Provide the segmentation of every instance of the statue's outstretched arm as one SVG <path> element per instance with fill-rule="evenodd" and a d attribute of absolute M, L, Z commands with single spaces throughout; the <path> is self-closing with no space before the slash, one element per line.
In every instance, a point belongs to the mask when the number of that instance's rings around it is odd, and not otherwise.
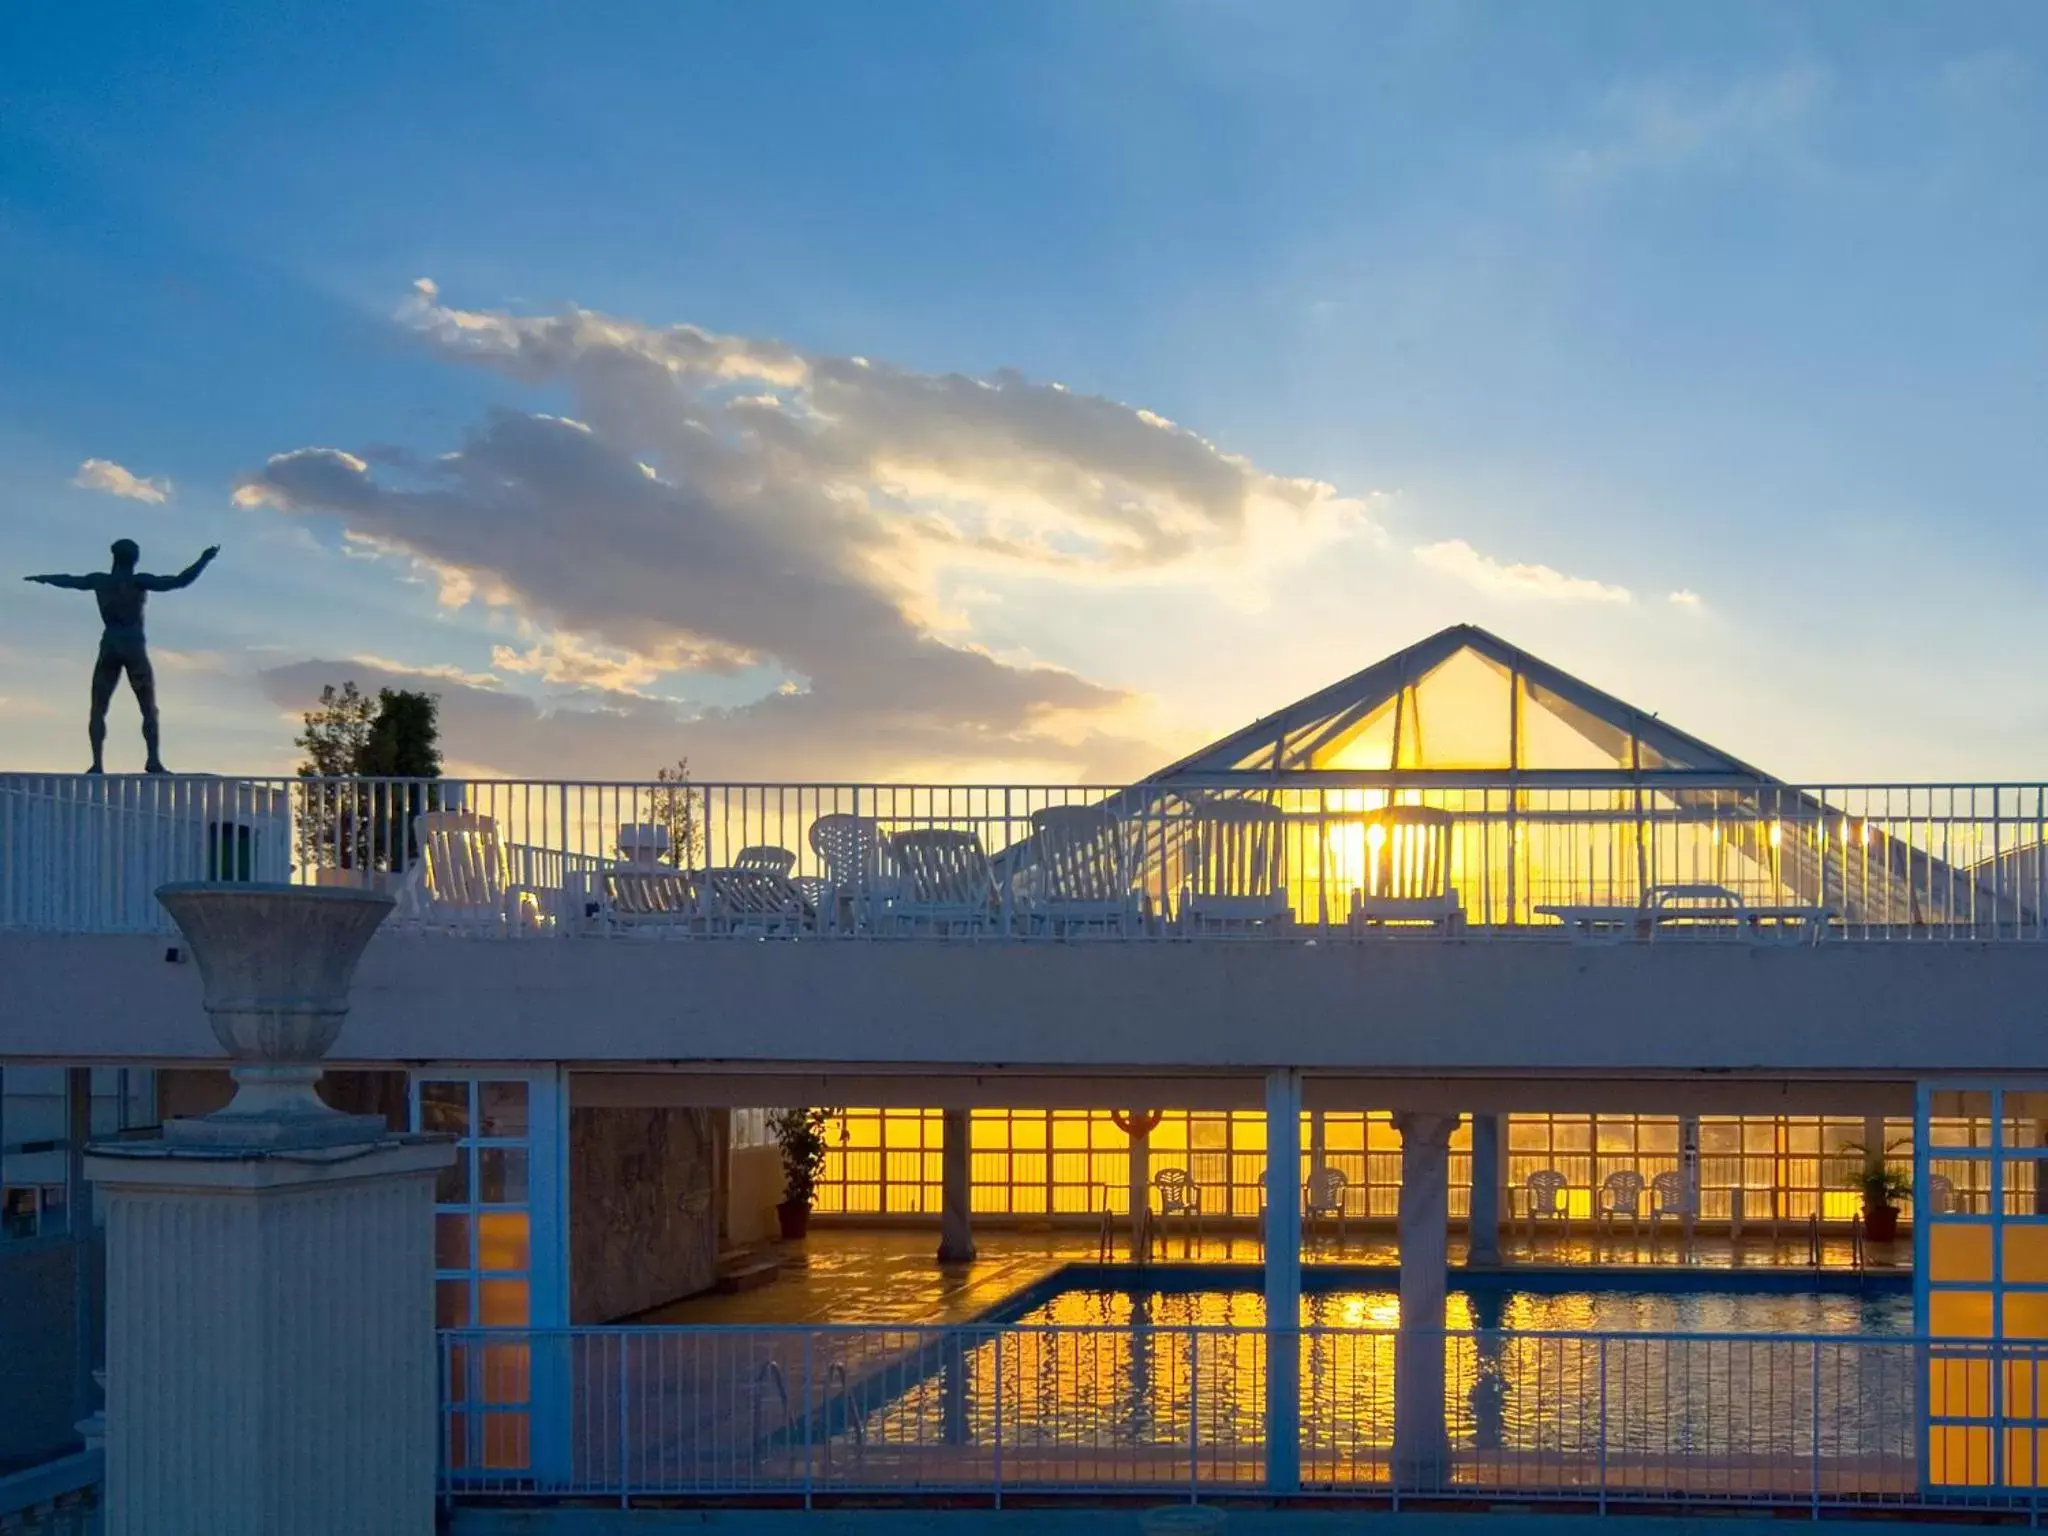
<path fill-rule="evenodd" d="M 98 584 L 98 573 L 84 575 L 46 574 L 25 576 L 24 580 L 70 590 L 93 590 Z"/>
<path fill-rule="evenodd" d="M 219 552 L 219 546 L 211 546 L 205 550 L 197 560 L 175 576 L 163 576 L 145 575 L 138 578 L 147 589 L 154 592 L 162 592 L 179 589 L 191 585 L 206 568 Z"/>

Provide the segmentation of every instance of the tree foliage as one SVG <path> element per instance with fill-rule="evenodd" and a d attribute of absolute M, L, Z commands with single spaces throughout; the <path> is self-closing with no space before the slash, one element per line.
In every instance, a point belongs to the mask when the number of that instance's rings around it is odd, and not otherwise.
<path fill-rule="evenodd" d="M 678 759 L 674 766 L 660 768 L 655 775 L 657 787 L 650 793 L 649 814 L 652 823 L 665 829 L 669 842 L 668 857 L 676 868 L 694 868 L 703 833 L 690 780 L 687 757 Z"/>
<path fill-rule="evenodd" d="M 411 781 L 439 779 L 441 768 L 438 734 L 438 698 L 423 692 L 385 688 L 372 699 L 352 681 L 324 687 L 316 706 L 305 713 L 295 743 L 305 755 L 296 770 L 304 785 L 297 837 L 301 866 L 401 872 L 415 856 L 410 827 L 417 816 L 440 805 L 442 797 L 429 785 Z"/>

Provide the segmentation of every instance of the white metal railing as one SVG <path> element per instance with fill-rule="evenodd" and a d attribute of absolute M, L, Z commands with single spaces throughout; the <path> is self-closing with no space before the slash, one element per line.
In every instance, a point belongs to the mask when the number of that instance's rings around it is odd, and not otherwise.
<path fill-rule="evenodd" d="M 1257 1327 L 962 1326 L 644 1327 L 446 1332 L 441 1336 L 443 1489 L 449 1496 L 804 1498 L 844 1495 L 1177 1494 L 1190 1498 L 1273 1491 L 1266 1399 L 1267 1332 Z M 2031 1509 L 2039 1495 L 2005 1446 L 2034 1443 L 2035 1419 L 1993 1419 L 1972 1388 L 1939 1389 L 1950 1369 L 2032 1381 L 2042 1361 L 2032 1348 L 1880 1336 L 1454 1332 L 1403 1339 L 1399 1346 L 1441 1352 L 1438 1421 L 1397 1424 L 1394 1330 L 1312 1328 L 1283 1336 L 1299 1353 L 1298 1427 L 1279 1464 L 1302 1493 L 1415 1500 L 1501 1496 L 1608 1506 L 1755 1504 L 1809 1509 L 1982 1506 Z M 1933 1383 L 1936 1408 L 1976 1418 L 1922 1420 Z"/>
<path fill-rule="evenodd" d="M 760 785 L 0 775 L 0 927 L 59 932 L 163 932 L 170 926 L 152 894 L 166 880 L 230 879 L 378 885 L 401 897 L 401 925 L 478 936 L 1108 938 L 1440 935 L 1638 939 L 2038 940 L 2048 934 L 2048 785 L 1784 786 L 1683 774 L 1490 776 L 1315 773 L 1217 776 L 1138 786 Z M 1411 804 L 1440 814 L 1418 820 L 1381 814 Z M 1441 899 L 1414 890 L 1417 878 L 1442 879 Z M 1042 813 L 1092 806 L 1063 820 Z"/>

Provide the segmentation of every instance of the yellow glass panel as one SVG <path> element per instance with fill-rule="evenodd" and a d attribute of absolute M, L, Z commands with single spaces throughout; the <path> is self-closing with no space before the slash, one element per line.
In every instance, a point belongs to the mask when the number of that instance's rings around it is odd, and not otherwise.
<path fill-rule="evenodd" d="M 1010 1123 L 1010 1144 L 1013 1149 L 1041 1151 L 1047 1143 L 1047 1122 L 1042 1112 L 1032 1111 L 1015 1114 Z"/>
<path fill-rule="evenodd" d="M 526 1281 L 498 1280 L 485 1280 L 478 1285 L 478 1321 L 485 1327 L 524 1327 L 530 1320 L 529 1287 Z"/>
<path fill-rule="evenodd" d="M 845 1146 L 858 1149 L 873 1149 L 881 1146 L 881 1121 L 877 1111 L 850 1111 L 844 1123 L 847 1134 Z"/>
<path fill-rule="evenodd" d="M 1929 1431 L 1929 1481 L 1935 1484 L 1946 1486 L 1985 1486 L 1991 1481 L 1991 1431 L 1987 1428 L 1955 1426 L 1936 1426 Z"/>
<path fill-rule="evenodd" d="M 1988 1359 L 1981 1357 L 1961 1357 L 1948 1356 L 1934 1358 L 1930 1363 L 1929 1415 L 1938 1418 L 1985 1418 L 1990 1414 L 1991 1380 Z"/>
<path fill-rule="evenodd" d="M 2035 1341 L 2048 1340 L 2048 1292 L 2006 1292 L 2003 1299 L 2002 1329 L 2005 1339 L 2017 1341 Z"/>
<path fill-rule="evenodd" d="M 1590 1220 L 1593 1210 L 1593 1193 L 1591 1189 L 1572 1188 L 1565 1191 L 1565 1203 L 1570 1217 L 1575 1220 Z"/>
<path fill-rule="evenodd" d="M 525 1212 L 498 1211 L 480 1213 L 477 1220 L 479 1270 L 524 1273 L 530 1268 L 530 1218 Z"/>
<path fill-rule="evenodd" d="M 2009 1283 L 2048 1283 L 2048 1223 L 2009 1223 L 2003 1227 L 2002 1255 L 2004 1279 Z"/>
<path fill-rule="evenodd" d="M 1263 1151 L 1267 1145 L 1265 1115 L 1255 1112 L 1238 1112 L 1233 1116 L 1232 1131 L 1232 1149 L 1238 1152 Z"/>
<path fill-rule="evenodd" d="M 1853 1219 L 1861 1211 L 1861 1197 L 1857 1191 L 1828 1190 L 1823 1193 L 1823 1219 L 1832 1222 L 1845 1222 Z"/>
<path fill-rule="evenodd" d="M 996 1151 L 1006 1149 L 1009 1144 L 1009 1116 L 1004 1111 L 974 1110 L 970 1120 L 970 1145 L 977 1150 Z"/>
<path fill-rule="evenodd" d="M 1988 1282 L 1992 1279 L 1991 1228 L 1986 1224 L 1937 1220 L 1929 1228 L 1929 1279 L 1935 1282 Z"/>
<path fill-rule="evenodd" d="M 481 1415 L 483 1451 L 482 1466 L 491 1470 L 519 1470 L 528 1466 L 530 1458 L 529 1416 L 523 1412 L 511 1413 L 488 1413 Z"/>
<path fill-rule="evenodd" d="M 2037 1417 L 2036 1394 L 2038 1389 L 2036 1364 L 2032 1359 L 2007 1362 L 2004 1368 L 2004 1386 L 2003 1413 L 2007 1419 L 2024 1419 Z"/>
<path fill-rule="evenodd" d="M 2007 1429 L 2006 1434 L 2006 1455 L 2004 1471 L 2004 1485 L 2010 1487 L 2037 1487 L 2042 1451 L 2048 1448 L 2048 1437 L 2039 1431 L 2030 1429 Z"/>
<path fill-rule="evenodd" d="M 1064 1151 L 1087 1150 L 1089 1143 L 1089 1128 L 1086 1121 L 1061 1117 L 1055 1120 L 1052 1126 L 1052 1144 L 1056 1149 Z"/>
<path fill-rule="evenodd" d="M 1957 1338 L 1989 1338 L 1992 1333 L 1992 1316 L 1991 1297 L 1989 1291 L 1934 1291 L 1928 1296 L 1929 1332 L 1936 1337 Z"/>

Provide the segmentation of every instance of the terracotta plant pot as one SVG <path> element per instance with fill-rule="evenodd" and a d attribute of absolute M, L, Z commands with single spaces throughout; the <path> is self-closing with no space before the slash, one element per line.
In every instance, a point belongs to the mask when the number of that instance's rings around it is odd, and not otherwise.
<path fill-rule="evenodd" d="M 1869 1242 L 1888 1243 L 1897 1239 L 1900 1211 L 1895 1205 L 1871 1205 L 1866 1203 L 1864 1210 L 1865 1235 Z"/>
<path fill-rule="evenodd" d="M 804 1239 L 807 1234 L 810 1208 L 806 1205 L 785 1201 L 778 1204 L 776 1208 L 781 1238 L 785 1241 L 796 1241 Z"/>

